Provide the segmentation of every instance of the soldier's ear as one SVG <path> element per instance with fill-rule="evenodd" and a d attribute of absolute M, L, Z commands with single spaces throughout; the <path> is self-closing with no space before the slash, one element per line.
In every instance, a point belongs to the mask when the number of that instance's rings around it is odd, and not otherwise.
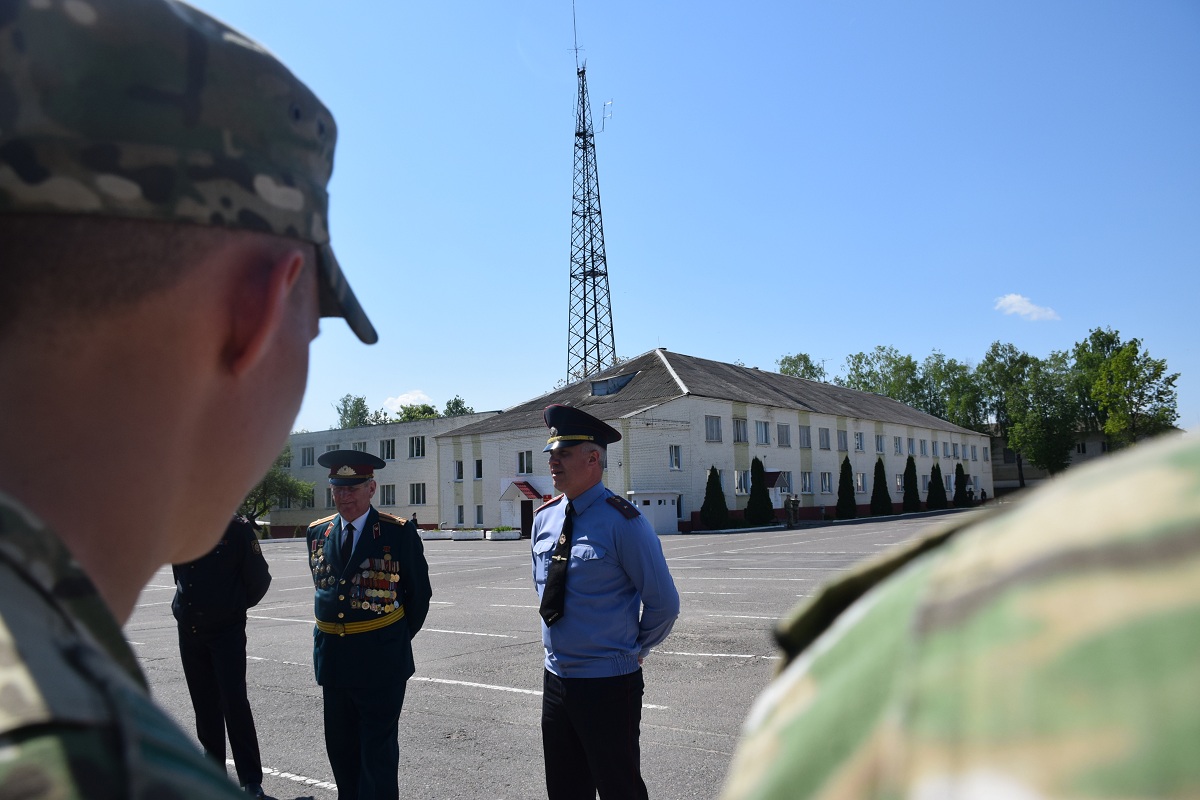
<path fill-rule="evenodd" d="M 305 260 L 303 251 L 297 248 L 290 248 L 242 272 L 245 278 L 238 287 L 225 351 L 226 361 L 231 372 L 239 376 L 249 374 L 268 354 L 273 340 L 287 322 L 291 297 L 304 270 Z"/>

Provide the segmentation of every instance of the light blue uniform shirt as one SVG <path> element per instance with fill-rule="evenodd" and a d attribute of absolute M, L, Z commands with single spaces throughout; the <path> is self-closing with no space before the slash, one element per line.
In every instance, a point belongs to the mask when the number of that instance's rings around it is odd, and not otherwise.
<path fill-rule="evenodd" d="M 680 609 L 679 596 L 667 566 L 662 547 L 647 518 L 639 515 L 630 520 L 607 499 L 616 496 L 599 482 L 572 501 L 575 515 L 563 615 L 552 627 L 541 623 L 546 669 L 561 677 L 611 677 L 628 674 L 639 669 L 638 660 L 669 635 Z M 532 560 L 534 584 L 540 599 L 543 592 L 548 568 L 563 525 L 567 503 L 564 496 L 536 513 L 532 534 Z"/>

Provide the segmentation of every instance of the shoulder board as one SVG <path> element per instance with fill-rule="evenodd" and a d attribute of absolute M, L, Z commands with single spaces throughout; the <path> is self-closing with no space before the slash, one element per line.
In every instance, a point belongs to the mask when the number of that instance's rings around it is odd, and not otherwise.
<path fill-rule="evenodd" d="M 337 514 L 334 514 L 314 521 L 310 523 L 308 527 L 310 528 L 330 522 L 337 517 Z"/>
<path fill-rule="evenodd" d="M 641 515 L 639 510 L 633 505 L 625 499 L 615 495 L 613 495 L 607 498 L 607 502 L 621 513 L 626 519 L 634 519 Z"/>
<path fill-rule="evenodd" d="M 539 512 L 560 502 L 566 495 L 561 494 L 544 503 L 535 510 L 535 515 Z"/>
<path fill-rule="evenodd" d="M 380 519 L 387 522 L 400 525 L 405 525 L 408 520 L 385 512 L 377 512 Z"/>

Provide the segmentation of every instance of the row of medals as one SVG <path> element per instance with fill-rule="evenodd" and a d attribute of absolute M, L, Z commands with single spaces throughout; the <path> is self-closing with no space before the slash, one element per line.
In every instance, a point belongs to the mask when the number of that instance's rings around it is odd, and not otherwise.
<path fill-rule="evenodd" d="M 385 554 L 384 559 L 368 559 L 362 562 L 360 571 L 351 575 L 350 605 L 353 610 L 369 610 L 377 613 L 390 613 L 400 607 L 395 583 L 400 580 L 398 573 L 392 572 L 391 554 Z M 324 549 L 315 542 L 310 555 L 310 564 L 316 588 L 325 589 L 335 586 L 338 580 L 331 565 L 325 558 Z"/>

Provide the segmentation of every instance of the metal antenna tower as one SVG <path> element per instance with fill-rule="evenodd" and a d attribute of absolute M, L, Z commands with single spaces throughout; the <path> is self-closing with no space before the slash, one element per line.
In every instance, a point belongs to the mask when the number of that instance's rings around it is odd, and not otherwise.
<path fill-rule="evenodd" d="M 571 291 L 570 295 L 567 381 L 571 382 L 588 377 L 615 363 L 616 359 L 604 241 L 594 137 L 586 80 L 586 64 L 579 66 L 577 44 L 576 59 L 578 83 L 578 99 L 575 136 L 571 246 Z"/>

